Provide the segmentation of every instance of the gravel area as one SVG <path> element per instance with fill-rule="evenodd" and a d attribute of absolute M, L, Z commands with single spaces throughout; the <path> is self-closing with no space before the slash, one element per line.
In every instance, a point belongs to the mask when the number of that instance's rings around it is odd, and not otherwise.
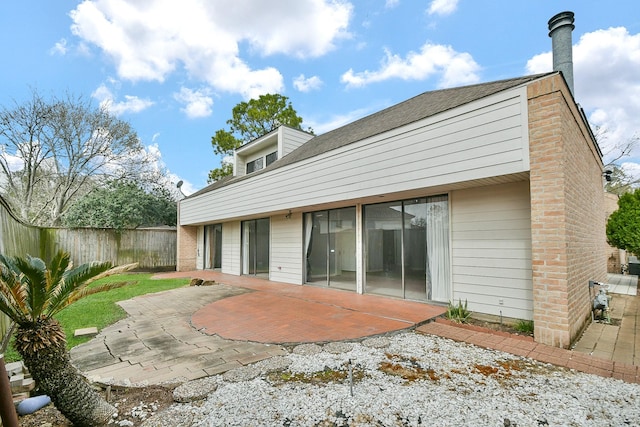
<path fill-rule="evenodd" d="M 388 337 L 370 339 L 359 343 L 335 343 L 324 345 L 303 345 L 293 348 L 288 355 L 276 357 L 220 375 L 185 383 L 174 391 L 175 404 L 145 422 L 144 426 L 487 426 L 640 426 L 640 385 L 576 372 L 508 354 L 436 337 L 410 332 Z"/>

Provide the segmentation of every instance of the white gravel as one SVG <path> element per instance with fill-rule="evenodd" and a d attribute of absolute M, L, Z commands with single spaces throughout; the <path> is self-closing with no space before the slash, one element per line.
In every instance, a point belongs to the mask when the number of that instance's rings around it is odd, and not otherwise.
<path fill-rule="evenodd" d="M 436 337 L 409 332 L 386 338 L 377 338 L 358 343 L 297 346 L 287 355 L 267 360 L 217 376 L 184 384 L 177 389 L 175 394 L 178 400 L 181 394 L 188 397 L 147 421 L 144 426 L 485 426 L 640 426 L 640 386 L 565 369 L 496 351 L 486 350 Z M 380 369 L 386 366 L 405 373 L 424 377 L 412 380 Z M 194 391 L 207 390 L 205 399 L 193 401 Z M 352 388 L 348 376 L 350 360 L 354 379 Z"/>

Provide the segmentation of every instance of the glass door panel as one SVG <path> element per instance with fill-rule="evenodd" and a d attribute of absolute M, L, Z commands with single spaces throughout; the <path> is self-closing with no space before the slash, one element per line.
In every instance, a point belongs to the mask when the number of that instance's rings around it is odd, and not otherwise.
<path fill-rule="evenodd" d="M 426 199 L 413 199 L 404 202 L 404 240 L 405 252 L 404 264 L 405 280 L 405 298 L 416 300 L 427 300 L 428 298 L 426 287 L 427 267 L 426 252 L 426 228 L 427 206 Z"/>
<path fill-rule="evenodd" d="M 205 242 L 204 246 L 205 254 L 204 263 L 205 261 L 204 269 L 217 269 L 221 268 L 222 238 L 222 224 L 206 225 L 205 228 Z"/>
<path fill-rule="evenodd" d="M 402 206 L 401 202 L 393 202 L 374 205 L 365 206 L 364 215 L 365 219 L 366 281 L 366 291 L 371 293 L 399 297 L 404 297 L 403 283 L 402 244 L 403 235 Z"/>
<path fill-rule="evenodd" d="M 268 278 L 269 268 L 269 248 L 270 220 L 268 218 L 242 222 L 242 244 L 243 266 L 242 270 L 243 274 L 252 275 L 260 275 Z"/>
<path fill-rule="evenodd" d="M 307 261 L 306 268 L 307 282 L 312 283 L 323 284 L 327 284 L 328 260 L 328 241 L 329 237 L 328 222 L 329 211 L 312 212 L 305 215 L 305 227 L 308 228 L 306 246 L 307 244 L 306 257 Z"/>
<path fill-rule="evenodd" d="M 329 235 L 328 244 L 329 280 L 328 284 L 332 287 L 348 290 L 356 291 L 356 240 L 355 225 L 356 211 L 354 207 L 349 208 L 339 209 L 329 211 Z"/>
<path fill-rule="evenodd" d="M 348 290 L 356 290 L 356 244 L 355 221 L 355 208 L 348 208 L 314 212 L 305 214 L 305 240 L 306 262 L 306 282 Z"/>

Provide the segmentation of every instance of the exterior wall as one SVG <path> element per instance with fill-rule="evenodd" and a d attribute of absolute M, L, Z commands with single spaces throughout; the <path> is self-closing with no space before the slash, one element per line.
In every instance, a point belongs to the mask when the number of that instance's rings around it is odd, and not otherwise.
<path fill-rule="evenodd" d="M 270 217 L 271 231 L 270 276 L 270 280 L 295 284 L 303 284 L 303 240 L 302 213 L 294 213 L 288 220 L 285 215 L 278 215 Z"/>
<path fill-rule="evenodd" d="M 197 234 L 198 227 L 192 226 L 178 226 L 177 231 L 177 260 L 176 271 L 190 271 L 196 269 L 197 245 L 198 245 L 197 238 Z"/>
<path fill-rule="evenodd" d="M 606 261 L 604 249 L 604 204 L 601 160 L 585 122 L 561 76 L 557 74 L 528 84 L 531 173 L 530 182 L 532 217 L 532 248 L 535 338 L 537 342 L 567 348 L 583 329 L 590 318 L 591 307 L 588 280 L 604 281 L 606 277 Z"/>
<path fill-rule="evenodd" d="M 314 137 L 311 134 L 297 130 L 285 126 L 279 127 L 279 136 L 280 140 L 278 156 L 280 158 L 288 154 L 309 140 Z"/>
<path fill-rule="evenodd" d="M 228 274 L 241 275 L 241 225 L 240 221 L 233 221 L 222 224 L 222 259 L 221 272 Z"/>
<path fill-rule="evenodd" d="M 234 153 L 234 160 L 233 175 L 236 176 L 241 176 L 246 174 L 246 162 L 244 157 L 239 155 L 236 153 Z"/>
<path fill-rule="evenodd" d="M 245 179 L 210 192 L 181 201 L 180 221 L 183 225 L 227 220 L 241 217 L 265 215 L 304 208 L 310 205 L 319 205 L 420 189 L 525 172 L 529 171 L 529 154 L 525 88 L 517 88 L 466 105 L 461 107 L 302 161 L 263 173 L 255 180 Z"/>
<path fill-rule="evenodd" d="M 523 181 L 514 183 L 468 189 L 451 192 L 452 264 L 452 279 L 454 301 L 468 301 L 469 309 L 475 312 L 529 320 L 533 318 L 533 294 L 531 256 L 531 222 L 529 188 L 528 182 Z"/>

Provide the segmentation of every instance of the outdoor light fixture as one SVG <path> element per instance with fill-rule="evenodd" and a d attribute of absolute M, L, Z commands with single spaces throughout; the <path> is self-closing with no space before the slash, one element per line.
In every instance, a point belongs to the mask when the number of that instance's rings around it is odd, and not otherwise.
<path fill-rule="evenodd" d="M 290 218 L 291 220 L 292 214 L 291 210 L 290 209 L 286 215 L 285 214 L 285 219 L 289 220 Z"/>

